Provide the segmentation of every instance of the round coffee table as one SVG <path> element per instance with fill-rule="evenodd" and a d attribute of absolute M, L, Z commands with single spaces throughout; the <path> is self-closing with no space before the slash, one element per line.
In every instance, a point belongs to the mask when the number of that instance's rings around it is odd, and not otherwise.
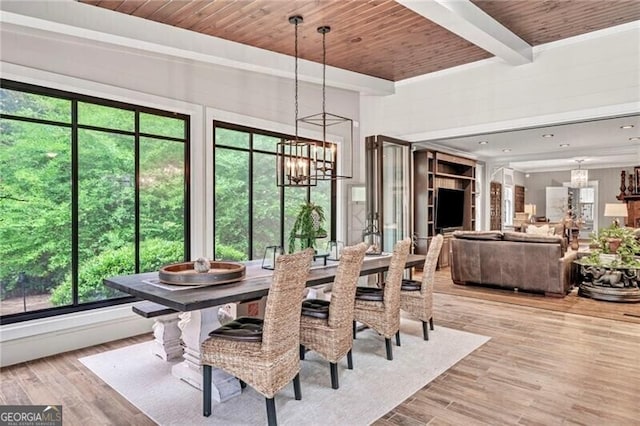
<path fill-rule="evenodd" d="M 578 295 L 598 300 L 618 302 L 640 302 L 640 289 L 639 285 L 640 277 L 640 267 L 617 266 L 611 265 L 595 265 L 582 259 L 573 262 L 579 266 L 583 279 L 579 286 Z"/>

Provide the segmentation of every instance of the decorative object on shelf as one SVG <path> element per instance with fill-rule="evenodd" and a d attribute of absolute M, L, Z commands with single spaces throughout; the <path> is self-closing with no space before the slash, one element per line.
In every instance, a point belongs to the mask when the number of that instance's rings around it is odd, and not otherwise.
<path fill-rule="evenodd" d="M 635 174 L 630 174 L 628 177 L 628 188 L 629 194 L 635 194 L 637 193 L 636 180 Z"/>
<path fill-rule="evenodd" d="M 341 256 L 342 251 L 344 247 L 344 243 L 339 241 L 329 241 L 327 245 L 328 260 L 337 261 L 339 261 Z"/>
<path fill-rule="evenodd" d="M 588 186 L 588 170 L 584 169 L 581 169 L 581 163 L 584 162 L 584 158 L 580 160 L 575 160 L 578 164 L 578 169 L 571 170 L 571 188 L 583 188 Z"/>
<path fill-rule="evenodd" d="M 322 35 L 322 63 L 323 67 L 322 86 L 322 112 L 298 119 L 302 123 L 322 127 L 322 140 L 320 144 L 316 144 L 312 149 L 313 153 L 312 165 L 315 171 L 315 178 L 319 180 L 352 179 L 353 165 L 353 120 L 326 112 L 326 36 L 332 29 L 328 26 L 319 26 L 316 31 Z M 327 130 L 330 127 L 336 131 L 342 139 L 341 144 L 341 167 L 337 167 L 336 144 L 327 141 Z"/>
<path fill-rule="evenodd" d="M 284 253 L 282 246 L 273 245 L 275 246 L 267 246 L 265 250 L 262 262 L 262 269 L 274 270 L 275 268 L 277 258 Z"/>
<path fill-rule="evenodd" d="M 625 203 L 605 203 L 604 217 L 613 217 L 612 226 L 616 226 L 616 227 L 620 226 L 620 222 L 619 218 L 622 217 L 626 218 L 628 214 L 627 207 Z"/>
<path fill-rule="evenodd" d="M 382 252 L 381 239 L 381 235 L 378 229 L 377 222 L 378 218 L 377 213 L 373 213 L 367 221 L 366 227 L 363 231 L 363 236 L 362 240 L 369 246 L 365 253 L 367 255 L 380 255 Z"/>
<path fill-rule="evenodd" d="M 325 217 L 323 207 L 310 202 L 301 204 L 293 226 L 289 234 L 288 247 L 289 253 L 296 252 L 296 240 L 299 240 L 299 249 L 303 250 L 307 248 L 315 248 L 315 239 L 327 238 L 327 233 L 324 227 Z"/>
<path fill-rule="evenodd" d="M 223 284 L 240 281 L 244 278 L 246 270 L 245 266 L 239 263 L 215 261 L 209 261 L 209 268 L 207 272 L 198 272 L 195 268 L 195 262 L 186 262 L 167 265 L 159 269 L 159 281 L 166 284 L 191 286 L 200 285 L 214 285 Z"/>
<path fill-rule="evenodd" d="M 620 190 L 620 194 L 616 197 L 618 200 L 622 200 L 625 197 L 626 193 L 626 171 L 622 170 L 621 173 Z"/>
<path fill-rule="evenodd" d="M 632 193 L 636 195 L 640 194 L 640 166 L 636 166 L 635 168 L 634 166 L 634 173 L 633 171 L 635 178 L 635 192 Z"/>
<path fill-rule="evenodd" d="M 295 117 L 295 136 L 293 140 L 287 140 L 283 139 L 278 142 L 276 148 L 276 165 L 277 185 L 280 187 L 305 187 L 316 186 L 315 172 L 312 171 L 311 151 L 313 144 L 299 138 L 298 125 L 299 102 L 298 97 L 298 25 L 303 22 L 302 16 L 297 15 L 289 17 L 289 22 L 295 26 L 295 44 L 294 48 L 295 58 L 295 86 L 294 95 Z"/>

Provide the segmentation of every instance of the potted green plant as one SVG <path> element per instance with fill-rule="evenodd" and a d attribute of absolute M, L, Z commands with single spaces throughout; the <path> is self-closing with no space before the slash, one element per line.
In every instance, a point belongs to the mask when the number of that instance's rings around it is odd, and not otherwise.
<path fill-rule="evenodd" d="M 611 255 L 611 266 L 621 266 L 640 267 L 640 261 L 637 257 L 640 253 L 640 245 L 632 228 L 620 227 L 613 224 L 610 227 L 601 229 L 597 232 L 592 234 L 590 247 L 592 248 L 591 253 L 588 259 L 589 263 L 596 265 L 602 264 L 603 255 Z"/>
<path fill-rule="evenodd" d="M 296 241 L 299 241 L 299 249 L 302 250 L 310 247 L 315 249 L 315 240 L 319 238 L 325 238 L 327 233 L 323 226 L 325 221 L 324 211 L 322 207 L 313 203 L 308 202 L 301 205 L 292 228 L 289 235 L 288 245 L 289 253 L 295 252 L 296 248 Z"/>

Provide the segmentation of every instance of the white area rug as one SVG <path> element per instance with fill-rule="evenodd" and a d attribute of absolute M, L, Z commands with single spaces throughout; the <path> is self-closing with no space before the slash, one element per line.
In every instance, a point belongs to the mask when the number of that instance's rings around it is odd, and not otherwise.
<path fill-rule="evenodd" d="M 286 387 L 275 397 L 279 425 L 366 425 L 378 419 L 490 339 L 487 337 L 436 326 L 428 342 L 422 340 L 421 322 L 403 319 L 401 327 L 401 347 L 393 346 L 394 361 L 386 360 L 384 339 L 372 330 L 359 332 L 353 348 L 354 370 L 346 369 L 346 358 L 339 363 L 339 390 L 333 390 L 330 386 L 329 364 L 312 352 L 308 352 L 301 370 L 302 401 L 295 401 L 292 384 Z M 79 360 L 113 388 L 160 425 L 189 425 L 206 424 L 229 425 L 266 425 L 265 398 L 248 386 L 240 396 L 223 403 L 213 402 L 211 418 L 202 417 L 202 393 L 171 375 L 172 362 L 166 362 L 151 354 L 151 342 L 135 345 L 83 358 Z"/>

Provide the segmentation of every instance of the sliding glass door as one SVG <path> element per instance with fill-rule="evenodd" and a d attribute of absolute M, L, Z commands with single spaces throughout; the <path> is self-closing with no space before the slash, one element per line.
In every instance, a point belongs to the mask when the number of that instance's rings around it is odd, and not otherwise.
<path fill-rule="evenodd" d="M 381 234 L 382 251 L 391 253 L 396 242 L 411 235 L 411 178 L 410 143 L 408 142 L 384 136 L 378 135 L 366 137 L 366 168 L 367 190 L 367 214 L 369 225 L 377 227 Z"/>

